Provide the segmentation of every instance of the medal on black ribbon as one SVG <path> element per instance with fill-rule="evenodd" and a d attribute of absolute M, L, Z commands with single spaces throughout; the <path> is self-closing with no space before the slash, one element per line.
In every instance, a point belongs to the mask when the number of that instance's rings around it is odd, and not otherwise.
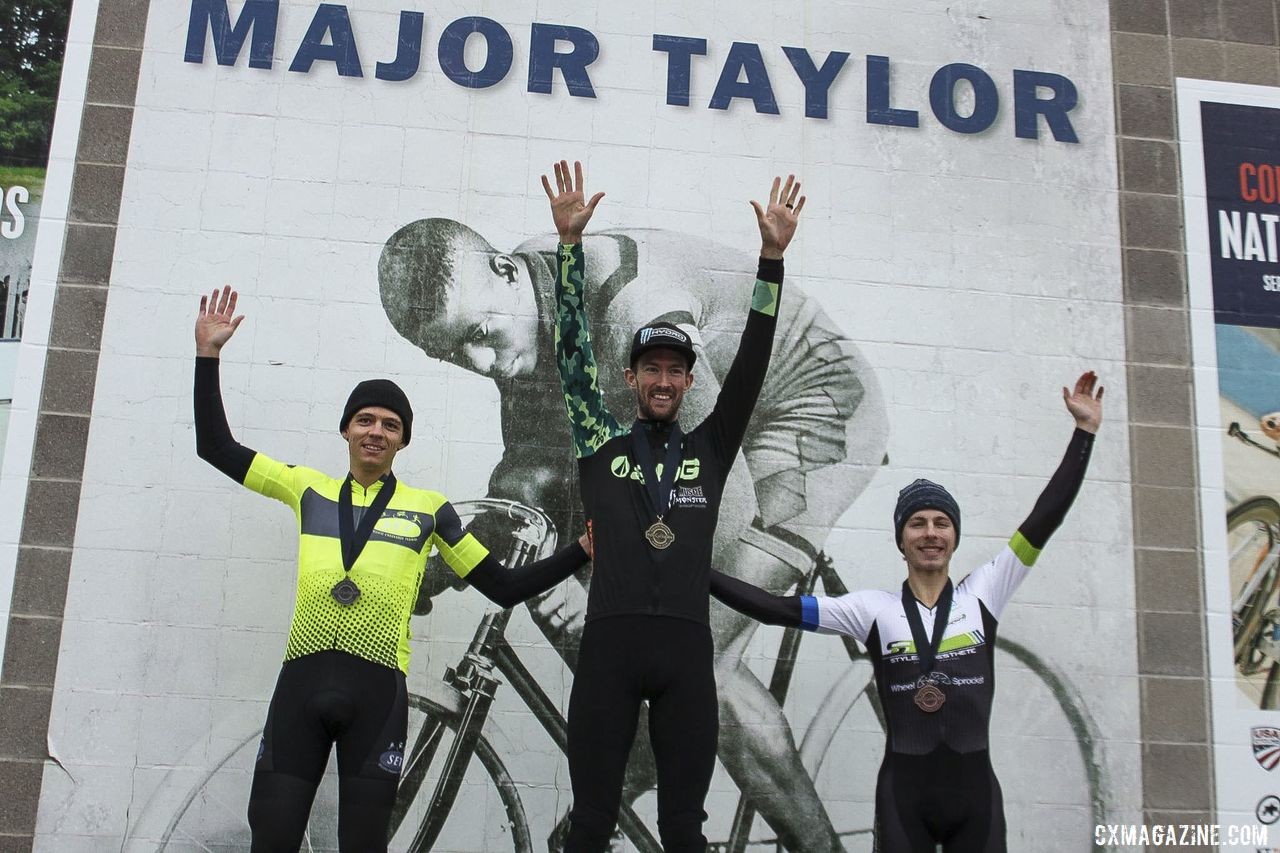
<path fill-rule="evenodd" d="M 902 587 L 902 604 L 912 635 L 922 674 L 917 683 L 917 688 L 913 697 L 915 703 L 922 712 L 931 713 L 938 711 L 946 701 L 946 696 L 938 683 L 942 678 L 935 678 L 934 667 L 936 656 L 946 630 L 953 598 L 953 586 L 949 578 L 935 605 L 933 633 L 931 638 L 926 636 L 923 621 L 919 612 L 917 600 L 906 580 Z"/>
<path fill-rule="evenodd" d="M 674 543 L 676 538 L 673 530 L 665 522 L 665 517 L 670 510 L 676 477 L 682 461 L 682 442 L 683 434 L 677 422 L 672 422 L 660 481 L 647 436 L 643 434 L 646 426 L 638 420 L 632 427 L 633 454 L 644 479 L 644 493 L 647 503 L 657 519 L 645 530 L 644 537 L 655 550 L 664 551 Z"/>
<path fill-rule="evenodd" d="M 382 487 L 369 507 L 365 509 L 358 526 L 354 522 L 353 496 L 353 476 L 349 474 L 339 491 L 339 537 L 343 563 L 346 576 L 331 589 L 331 595 L 337 603 L 343 606 L 351 606 L 359 599 L 361 591 L 350 575 L 351 569 L 370 538 L 374 527 L 389 504 L 396 487 L 396 478 L 389 472 L 385 477 Z"/>
<path fill-rule="evenodd" d="M 670 528 L 663 520 L 659 519 L 647 528 L 644 535 L 652 547 L 659 550 L 664 550 L 674 543 L 675 538 L 674 533 Z"/>

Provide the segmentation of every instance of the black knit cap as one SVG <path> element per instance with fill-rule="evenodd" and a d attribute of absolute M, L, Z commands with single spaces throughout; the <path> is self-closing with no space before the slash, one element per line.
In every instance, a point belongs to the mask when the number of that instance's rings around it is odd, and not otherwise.
<path fill-rule="evenodd" d="M 408 398 L 398 385 L 388 379 L 373 379 L 363 381 L 356 385 L 349 397 L 344 409 L 340 426 L 340 431 L 346 430 L 353 416 L 362 409 L 368 407 L 381 407 L 391 410 L 399 416 L 403 424 L 403 447 L 410 443 L 413 414 Z"/>
<path fill-rule="evenodd" d="M 927 509 L 934 509 L 942 512 L 949 517 L 954 526 L 957 546 L 959 542 L 961 519 L 959 507 L 953 496 L 942 486 L 926 479 L 921 478 L 914 481 L 900 491 L 894 513 L 894 521 L 896 542 L 901 550 L 904 526 L 914 513 Z"/>

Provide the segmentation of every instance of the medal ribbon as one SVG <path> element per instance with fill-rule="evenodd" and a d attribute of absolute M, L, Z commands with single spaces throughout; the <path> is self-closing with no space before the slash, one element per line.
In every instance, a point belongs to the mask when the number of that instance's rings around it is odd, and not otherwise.
<path fill-rule="evenodd" d="M 340 490 L 339 499 L 339 529 L 342 557 L 345 571 L 349 573 L 368 541 L 375 525 L 388 505 L 395 491 L 397 483 L 395 476 L 389 472 L 386 476 L 381 489 L 363 515 L 357 528 L 353 518 L 353 476 L 349 474 Z"/>
<path fill-rule="evenodd" d="M 935 606 L 933 634 L 931 639 L 926 637 L 923 621 L 918 609 L 917 599 L 906 580 L 902 587 L 902 603 L 911 631 L 923 675 L 928 675 L 933 672 L 935 660 L 947 625 L 953 598 L 953 586 L 949 578 Z"/>
<path fill-rule="evenodd" d="M 632 429 L 633 453 L 644 478 L 645 493 L 653 511 L 660 521 L 670 509 L 676 476 L 682 461 L 682 442 L 683 434 L 678 422 L 673 422 L 667 444 L 661 482 L 659 482 L 648 438 L 643 433 L 646 427 L 642 421 L 637 420 Z"/>

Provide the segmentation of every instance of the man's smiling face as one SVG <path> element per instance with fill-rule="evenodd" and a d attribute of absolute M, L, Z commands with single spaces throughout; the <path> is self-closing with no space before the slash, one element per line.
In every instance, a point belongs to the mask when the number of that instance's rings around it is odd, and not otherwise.
<path fill-rule="evenodd" d="M 640 417 L 658 421 L 671 421 L 676 419 L 679 407 L 684 395 L 692 385 L 693 378 L 684 355 L 674 350 L 663 348 L 656 348 L 645 352 L 637 358 L 634 368 L 628 368 L 624 373 L 625 382 L 636 392 L 637 409 Z"/>
<path fill-rule="evenodd" d="M 391 470 L 394 457 L 403 444 L 403 424 L 399 416 L 392 410 L 376 406 L 370 406 L 358 410 L 352 417 L 342 435 L 349 443 L 350 469 L 353 473 L 375 472 L 379 475 Z"/>
<path fill-rule="evenodd" d="M 946 571 L 956 547 L 956 529 L 949 516 L 937 509 L 924 509 L 910 516 L 903 527 L 901 548 L 910 568 L 919 571 Z"/>

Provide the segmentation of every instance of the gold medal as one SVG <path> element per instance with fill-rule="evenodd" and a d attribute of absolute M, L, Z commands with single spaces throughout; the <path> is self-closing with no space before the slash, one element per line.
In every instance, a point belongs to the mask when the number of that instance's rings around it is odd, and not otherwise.
<path fill-rule="evenodd" d="M 944 692 L 935 685 L 931 683 L 919 688 L 914 695 L 914 702 L 923 712 L 930 713 L 938 711 L 947 699 Z"/>
<path fill-rule="evenodd" d="M 666 525 L 662 519 L 657 519 L 645 532 L 645 537 L 653 548 L 660 550 L 664 550 L 671 546 L 675 540 L 675 536 L 670 527 Z"/>

